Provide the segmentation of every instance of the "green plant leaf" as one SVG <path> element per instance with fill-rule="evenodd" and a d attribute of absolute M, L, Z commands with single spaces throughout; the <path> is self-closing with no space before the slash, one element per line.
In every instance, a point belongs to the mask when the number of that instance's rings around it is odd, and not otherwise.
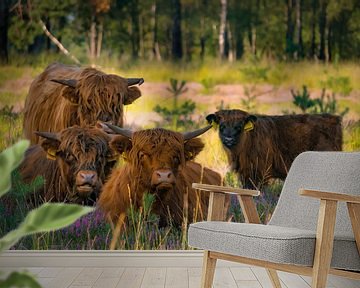
<path fill-rule="evenodd" d="M 37 288 L 41 288 L 41 286 L 34 278 L 31 274 L 24 272 L 13 272 L 4 280 L 0 280 L 0 288 L 17 287 L 22 288 L 20 287 Z"/>
<path fill-rule="evenodd" d="M 0 239 L 0 251 L 7 249 L 14 245 L 21 237 L 32 234 L 42 232 L 46 232 L 59 229 L 67 226 L 71 224 L 80 217 L 94 210 L 94 208 L 74 204 L 54 203 L 46 203 L 36 209 L 31 211 L 17 229 L 12 231 Z"/>
<path fill-rule="evenodd" d="M 22 140 L 3 151 L 0 155 L 0 169 L 1 173 L 0 182 L 0 197 L 6 193 L 11 187 L 11 173 L 21 162 L 23 160 L 24 154 L 29 145 L 29 140 Z"/>

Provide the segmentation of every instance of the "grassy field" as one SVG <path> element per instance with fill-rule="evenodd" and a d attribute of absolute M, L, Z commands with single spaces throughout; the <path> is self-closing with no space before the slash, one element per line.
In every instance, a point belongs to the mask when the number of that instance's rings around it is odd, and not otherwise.
<path fill-rule="evenodd" d="M 360 150 L 360 66 L 356 63 L 341 63 L 334 65 L 304 62 L 298 63 L 274 63 L 258 61 L 251 61 L 220 65 L 217 61 L 193 64 L 149 63 L 119 63 L 110 59 L 103 59 L 98 65 L 104 71 L 128 77 L 143 77 L 146 82 L 140 88 L 144 95 L 132 105 L 126 107 L 126 122 L 130 123 L 134 119 L 139 118 L 134 128 L 149 128 L 157 126 L 173 128 L 172 124 L 163 120 L 161 116 L 154 112 L 154 106 L 159 105 L 168 109 L 173 109 L 173 98 L 166 89 L 169 85 L 169 79 L 174 78 L 188 81 L 187 85 L 189 90 L 180 97 L 179 106 L 189 99 L 195 102 L 196 107 L 188 116 L 190 120 L 186 127 L 179 125 L 178 130 L 194 129 L 205 124 L 204 115 L 221 107 L 249 110 L 254 113 L 275 114 L 301 112 L 292 102 L 290 89 L 300 90 L 304 84 L 317 98 L 322 88 L 326 88 L 329 93 L 335 93 L 339 112 L 349 107 L 349 112 L 345 115 L 343 124 L 344 138 L 344 151 Z M 144 198 L 144 209 L 136 210 L 130 209 L 127 223 L 120 239 L 113 239 L 113 227 L 105 221 L 104 217 L 99 211 L 84 217 L 69 227 L 60 231 L 25 238 L 14 248 L 21 249 L 108 249 L 111 245 L 119 249 L 187 249 L 186 230 L 170 226 L 159 229 L 156 216 L 151 213 L 151 204 L 153 200 L 150 195 Z M 0 67 L 0 151 L 12 144 L 22 137 L 22 108 L 31 81 L 55 58 L 44 57 L 25 60 L 14 65 Z M 32 206 L 24 200 L 27 194 L 32 192 L 35 187 L 27 187 L 18 181 L 9 198 L 5 201 L 0 202 L 0 236 L 16 226 Z M 202 136 L 206 146 L 197 158 L 198 162 L 221 173 L 228 185 L 235 186 L 239 185 L 234 174 L 230 173 L 226 157 L 219 140 L 217 131 L 213 130 Z M 270 185 L 262 188 L 262 194 L 256 201 L 263 222 L 267 222 L 273 211 L 282 187 L 281 181 L 275 181 Z M 228 215 L 229 220 L 242 221 L 242 214 L 236 199 L 232 199 L 231 208 Z M 270 89 L 275 91 L 265 97 L 255 97 L 257 93 Z M 245 91 L 246 86 L 251 90 L 247 95 Z"/>

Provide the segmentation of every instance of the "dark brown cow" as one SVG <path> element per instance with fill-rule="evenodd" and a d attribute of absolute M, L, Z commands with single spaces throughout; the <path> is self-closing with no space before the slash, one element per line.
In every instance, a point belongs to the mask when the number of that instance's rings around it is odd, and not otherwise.
<path fill-rule="evenodd" d="M 224 148 L 227 154 L 229 163 L 234 171 L 238 173 L 240 179 L 246 188 L 254 188 L 266 183 L 271 178 L 276 178 L 285 179 L 289 168 L 295 157 L 302 152 L 307 151 L 338 151 L 342 149 L 342 136 L 341 117 L 328 114 L 314 115 L 305 114 L 299 115 L 268 116 L 262 115 L 251 115 L 244 111 L 240 110 L 221 110 L 206 117 L 209 123 L 214 122 L 219 125 L 219 135 Z"/>
<path fill-rule="evenodd" d="M 221 185 L 221 175 L 192 161 L 199 152 L 203 149 L 204 145 L 202 141 L 196 137 L 208 130 L 211 126 L 192 132 L 183 134 L 159 128 L 134 132 L 109 125 L 114 131 L 123 136 L 115 136 L 109 145 L 117 152 L 123 154 L 127 162 L 124 166 L 113 170 L 109 179 L 104 186 L 99 201 L 99 205 L 114 222 L 122 214 L 126 212 L 130 205 L 130 197 L 133 204 L 137 207 L 141 206 L 143 196 L 146 191 L 155 195 L 155 204 L 152 211 L 160 216 L 160 225 L 164 226 L 170 214 L 175 224 L 180 225 L 183 220 L 184 203 L 188 203 L 188 216 L 189 222 L 205 218 L 208 205 L 208 196 L 191 188 L 192 182 L 200 182 L 210 184 Z M 184 201 L 184 197 L 187 193 L 188 201 Z"/>
<path fill-rule="evenodd" d="M 97 120 L 108 121 L 119 126 L 123 126 L 123 105 L 128 105 L 141 96 L 140 90 L 136 87 L 128 87 L 137 84 L 142 84 L 143 78 L 128 79 L 115 75 L 107 74 L 92 68 L 82 68 L 55 63 L 48 66 L 32 83 L 27 97 L 25 103 L 25 110 L 23 126 L 25 138 L 30 139 L 31 143 L 39 143 L 39 137 L 32 132 L 37 131 L 41 131 L 58 132 L 68 127 L 75 125 L 95 125 Z"/>
<path fill-rule="evenodd" d="M 79 203 L 90 204 L 96 200 L 100 192 L 105 179 L 116 162 L 116 155 L 113 155 L 109 145 L 111 138 L 108 134 L 98 128 L 73 126 L 57 133 L 43 132 L 36 132 L 42 139 L 41 144 L 32 145 L 27 151 L 24 160 L 20 166 L 20 173 L 25 183 L 30 183 L 39 175 L 43 176 L 45 182 L 44 187 L 35 193 L 46 201 Z"/>

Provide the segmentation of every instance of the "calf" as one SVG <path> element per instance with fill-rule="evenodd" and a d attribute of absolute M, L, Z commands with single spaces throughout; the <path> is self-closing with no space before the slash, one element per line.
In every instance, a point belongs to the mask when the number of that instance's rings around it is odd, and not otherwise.
<path fill-rule="evenodd" d="M 342 149 L 342 136 L 341 117 L 328 114 L 311 115 L 309 114 L 276 116 L 256 115 L 251 115 L 244 111 L 240 110 L 220 110 L 206 117 L 209 123 L 214 122 L 219 125 L 219 135 L 224 148 L 228 157 L 228 161 L 232 168 L 238 175 L 245 188 L 254 188 L 266 183 L 271 178 L 276 178 L 285 179 L 291 164 L 297 155 L 305 151 L 338 151 Z"/>

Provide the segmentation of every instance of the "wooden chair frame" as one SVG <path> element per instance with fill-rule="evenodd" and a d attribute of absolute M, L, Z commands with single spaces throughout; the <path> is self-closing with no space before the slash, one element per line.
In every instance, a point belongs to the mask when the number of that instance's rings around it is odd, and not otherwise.
<path fill-rule="evenodd" d="M 350 217 L 353 230 L 358 251 L 360 256 L 360 196 L 301 189 L 298 193 L 303 196 L 313 197 L 320 200 L 315 249 L 313 266 L 303 266 L 287 264 L 283 264 L 248 258 L 210 251 L 204 251 L 201 287 L 206 288 L 212 287 L 216 264 L 217 259 L 232 261 L 266 268 L 269 277 L 274 288 L 281 288 L 281 284 L 276 270 L 299 274 L 301 275 L 312 276 L 312 288 L 325 288 L 328 275 L 329 274 L 360 280 L 360 272 L 347 271 L 338 269 L 330 268 L 333 247 L 334 231 L 336 219 L 337 203 L 340 201 L 346 202 Z M 259 224 L 260 220 L 252 197 L 259 195 L 259 191 L 210 185 L 197 183 L 193 183 L 192 188 L 210 192 L 208 215 L 207 221 L 224 221 L 224 213 L 225 193 L 236 194 L 240 203 L 245 219 L 246 223 L 252 223 Z"/>

